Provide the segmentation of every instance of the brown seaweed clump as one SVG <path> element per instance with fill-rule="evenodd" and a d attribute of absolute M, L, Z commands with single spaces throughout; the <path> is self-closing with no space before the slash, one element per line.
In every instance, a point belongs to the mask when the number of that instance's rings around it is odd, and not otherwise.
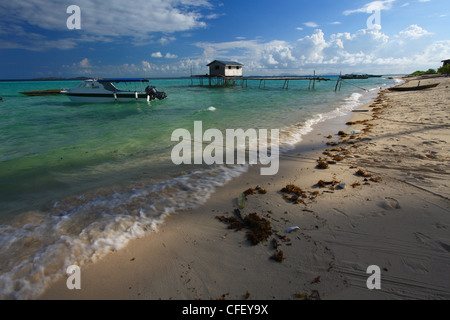
<path fill-rule="evenodd" d="M 270 221 L 266 219 L 261 217 L 256 213 L 252 213 L 246 216 L 245 216 L 242 222 L 235 217 L 216 216 L 217 219 L 224 223 L 228 224 L 228 229 L 232 229 L 238 231 L 244 228 L 248 229 L 247 234 L 247 238 L 251 243 L 252 245 L 256 245 L 260 242 L 267 240 L 273 233 Z"/>
<path fill-rule="evenodd" d="M 302 189 L 301 188 L 291 184 L 281 189 L 281 192 L 286 193 L 291 193 L 295 194 L 299 196 L 302 196 L 304 193 Z"/>
<path fill-rule="evenodd" d="M 303 199 L 304 197 L 305 199 L 308 197 L 307 195 L 301 188 L 291 184 L 292 185 L 288 185 L 280 190 L 283 194 L 283 198 L 296 204 L 302 203 L 306 205 L 306 204 Z M 292 196 L 288 196 L 287 194 L 292 194 Z"/>
<path fill-rule="evenodd" d="M 281 262 L 280 263 L 285 259 L 284 254 L 285 253 L 281 250 L 277 250 L 277 252 L 273 254 L 270 258 L 271 259 L 277 262 Z"/>
<path fill-rule="evenodd" d="M 355 172 L 356 177 L 357 176 L 364 177 L 369 178 L 367 177 L 372 177 L 372 174 L 368 173 L 367 173 L 364 171 L 360 169 L 359 170 Z"/>
<path fill-rule="evenodd" d="M 244 217 L 244 226 L 250 230 L 247 233 L 247 239 L 253 244 L 251 245 L 256 245 L 260 242 L 267 240 L 272 233 L 272 229 L 270 221 L 266 219 L 261 217 L 256 213 L 252 213 Z"/>
<path fill-rule="evenodd" d="M 316 168 L 321 169 L 328 169 L 329 167 L 329 166 L 326 162 L 322 161 L 319 161 L 316 167 Z"/>
<path fill-rule="evenodd" d="M 234 217 L 216 216 L 216 218 L 220 221 L 225 223 L 228 224 L 228 229 L 234 230 L 238 231 L 243 229 L 244 228 L 244 224 Z"/>
<path fill-rule="evenodd" d="M 321 188 L 325 188 L 327 187 L 327 183 L 322 180 L 319 180 L 317 184 L 317 186 Z"/>
<path fill-rule="evenodd" d="M 383 180 L 379 177 L 371 177 L 369 180 L 373 182 L 375 182 L 377 183 Z"/>
<path fill-rule="evenodd" d="M 268 192 L 263 188 L 262 188 L 259 186 L 255 187 L 257 188 L 250 188 L 244 191 L 243 193 L 247 200 L 247 196 L 256 194 L 257 193 L 261 194 L 265 194 Z"/>
<path fill-rule="evenodd" d="M 353 188 L 359 187 L 357 186 L 361 186 L 362 185 L 358 182 L 356 182 L 351 185 Z"/>

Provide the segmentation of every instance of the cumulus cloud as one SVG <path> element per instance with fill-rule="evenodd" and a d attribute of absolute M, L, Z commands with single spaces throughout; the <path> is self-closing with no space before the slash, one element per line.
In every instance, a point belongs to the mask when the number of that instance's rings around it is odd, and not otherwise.
<path fill-rule="evenodd" d="M 151 54 L 151 57 L 156 58 L 162 58 L 163 56 L 161 52 L 155 52 Z"/>
<path fill-rule="evenodd" d="M 88 60 L 75 63 L 71 66 L 66 66 L 75 74 L 85 74 L 89 70 L 92 74 L 103 77 L 114 76 L 162 76 L 176 76 L 189 75 L 192 69 L 194 74 L 204 74 L 208 72 L 207 64 L 216 58 L 235 60 L 244 64 L 244 75 L 311 74 L 315 69 L 317 73 L 347 73 L 356 72 L 379 73 L 409 73 L 419 69 L 437 68 L 443 58 L 450 56 L 450 41 L 435 41 L 432 33 L 417 25 L 411 25 L 396 34 L 389 36 L 379 30 L 362 29 L 352 33 L 347 32 L 327 34 L 321 29 L 317 29 L 296 41 L 291 42 L 278 40 L 267 41 L 257 40 L 240 40 L 225 42 L 200 42 L 193 44 L 201 50 L 201 54 L 194 58 L 176 58 L 176 54 L 156 52 L 151 56 L 168 59 L 156 64 L 144 60 L 139 64 L 125 64 L 114 66 L 92 66 Z M 89 65 L 89 68 L 80 68 L 81 64 Z"/>
<path fill-rule="evenodd" d="M 424 37 L 433 35 L 433 33 L 427 31 L 417 25 L 411 25 L 411 26 L 404 30 L 399 33 L 399 37 L 402 38 L 416 39 Z"/>
<path fill-rule="evenodd" d="M 450 56 L 450 47 L 446 47 L 450 41 L 434 42 L 432 33 L 417 25 L 412 25 L 394 35 L 389 36 L 377 29 L 362 29 L 352 33 L 337 33 L 326 35 L 321 29 L 317 29 L 311 34 L 301 38 L 295 42 L 277 41 L 264 42 L 252 40 L 212 43 L 204 42 L 195 44 L 203 50 L 203 57 L 199 59 L 206 65 L 210 61 L 218 57 L 225 57 L 242 62 L 245 66 L 244 70 L 246 74 L 273 74 L 277 72 L 305 73 L 310 72 L 314 69 L 321 69 L 325 72 L 370 72 L 370 70 L 376 70 L 382 73 L 402 72 L 407 73 L 413 69 L 422 67 L 427 68 L 439 63 L 442 56 Z"/>
<path fill-rule="evenodd" d="M 87 68 L 91 67 L 88 59 L 86 58 L 83 59 L 79 62 L 79 66 L 82 68 Z"/>
<path fill-rule="evenodd" d="M 181 31 L 185 31 L 205 27 L 204 17 L 199 13 L 201 9 L 211 8 L 211 4 L 206 0 L 136 0 L 130 5 L 124 6 L 122 0 L 111 0 L 106 3 L 97 1 L 83 0 L 77 0 L 76 4 L 81 8 L 81 30 L 71 31 L 73 36 L 78 42 L 87 41 L 91 38 L 95 37 L 97 41 L 120 37 L 129 37 L 142 40 L 151 38 L 153 34 L 158 32 L 168 34 Z M 22 28 L 30 26 L 52 31 L 68 31 L 66 22 L 70 15 L 66 13 L 67 3 L 56 0 L 17 0 L 13 1 L 0 1 L 0 30 L 15 28 Z M 19 46 L 36 44 L 40 42 L 34 41 L 22 31 L 14 38 L 10 38 L 8 42 L 15 42 Z M 166 36 L 158 40 L 163 44 L 173 41 L 174 37 Z M 52 43 L 48 41 L 47 45 L 49 48 Z M 0 37 L 5 34 L 0 33 Z"/>
<path fill-rule="evenodd" d="M 178 58 L 178 56 L 174 54 L 172 54 L 168 52 L 167 54 L 166 52 L 165 58 L 168 59 L 174 59 Z"/>

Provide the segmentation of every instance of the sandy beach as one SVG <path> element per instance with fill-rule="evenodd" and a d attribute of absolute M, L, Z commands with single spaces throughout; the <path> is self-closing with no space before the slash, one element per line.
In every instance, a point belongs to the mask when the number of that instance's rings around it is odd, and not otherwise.
<path fill-rule="evenodd" d="M 42 295 L 39 299 L 144 299 L 161 300 L 224 299 L 230 300 L 371 299 L 450 299 L 450 133 L 449 92 L 450 78 L 421 79 L 421 84 L 440 82 L 438 87 L 423 91 L 397 92 L 383 91 L 375 101 L 346 116 L 319 124 L 295 149 L 282 155 L 279 174 L 269 177 L 261 176 L 257 166 L 216 191 L 204 206 L 168 217 L 158 231 L 131 242 L 123 250 L 115 251 L 93 264 L 81 267 L 81 290 L 67 290 L 65 274 Z M 242 230 L 233 230 L 217 217 L 234 217 L 238 221 L 253 213 L 264 222 L 267 239 L 254 246 L 247 238 L 248 225 L 241 225 Z M 369 290 L 366 283 L 371 274 L 367 273 L 368 266 L 379 266 L 381 289 Z M 240 194 L 249 189 L 244 209 L 239 209 L 237 199 Z M 417 80 L 409 79 L 401 86 L 416 86 Z M 326 169 L 318 168 L 319 160 L 323 162 Z M 290 227 L 299 227 L 288 233 Z"/>

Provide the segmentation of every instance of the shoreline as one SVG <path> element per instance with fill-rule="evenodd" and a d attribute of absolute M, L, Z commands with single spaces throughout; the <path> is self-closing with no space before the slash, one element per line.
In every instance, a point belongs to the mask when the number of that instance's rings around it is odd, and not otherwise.
<path fill-rule="evenodd" d="M 323 299 L 355 299 L 450 298 L 447 255 L 450 242 L 445 232 L 450 222 L 443 214 L 449 207 L 448 199 L 439 195 L 440 188 L 419 189 L 411 182 L 391 175 L 390 169 L 379 167 L 370 152 L 380 140 L 372 134 L 381 126 L 376 123 L 372 127 L 366 124 L 382 121 L 384 110 L 392 110 L 391 94 L 385 91 L 373 102 L 358 109 L 370 112 L 357 112 L 317 124 L 296 148 L 281 155 L 279 174 L 271 177 L 260 176 L 258 166 L 250 167 L 249 171 L 216 190 L 207 202 L 199 208 L 182 212 L 168 217 L 158 231 L 132 241 L 124 248 L 110 254 L 93 264 L 81 267 L 81 290 L 67 290 L 65 277 L 53 284 L 41 295 L 39 299 L 232 299 L 284 300 L 311 297 L 315 291 Z M 268 193 L 250 195 L 241 214 L 246 215 L 254 212 L 270 221 L 272 233 L 268 241 L 253 246 L 245 239 L 245 230 L 237 231 L 231 230 L 215 216 L 232 216 L 239 193 L 257 186 L 264 188 Z M 369 291 L 365 286 L 367 278 L 366 270 L 369 265 L 379 265 L 382 269 L 382 290 Z M 288 184 L 297 185 L 309 195 L 305 203 L 294 204 L 283 197 L 280 190 Z M 344 159 L 324 170 L 315 168 L 319 157 L 325 158 L 329 158 L 345 152 Z M 343 190 L 317 187 L 318 180 L 345 183 Z M 376 182 L 354 174 L 359 168 L 372 175 Z M 280 263 L 269 258 L 281 249 L 285 258 Z M 348 139 L 352 130 L 366 130 L 345 143 L 341 141 Z M 402 233 L 396 229 L 407 221 L 412 222 Z M 299 230 L 291 233 L 285 232 L 291 226 L 299 226 Z M 372 120 L 348 126 L 346 122 L 364 121 L 366 117 Z M 425 213 L 409 213 L 420 206 Z M 430 245 L 433 255 L 427 258 Z M 427 219 L 437 220 L 431 226 Z M 338 144 L 327 147 L 326 142 Z M 338 135 L 341 130 L 348 136 Z M 342 150 L 331 151 L 334 147 Z M 375 114 L 380 119 L 372 119 Z"/>

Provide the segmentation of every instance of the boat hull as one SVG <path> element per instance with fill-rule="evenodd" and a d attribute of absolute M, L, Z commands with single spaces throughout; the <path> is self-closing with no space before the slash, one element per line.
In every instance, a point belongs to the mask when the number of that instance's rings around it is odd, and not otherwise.
<path fill-rule="evenodd" d="M 427 85 L 412 87 L 397 87 L 389 88 L 390 91 L 402 91 L 400 92 L 409 91 L 416 91 L 430 89 L 437 87 L 440 84 L 438 83 L 435 84 Z"/>
<path fill-rule="evenodd" d="M 139 101 L 143 102 L 144 101 L 148 101 L 155 100 L 144 93 L 138 93 L 137 96 L 134 92 L 132 93 L 116 93 L 114 96 L 114 93 L 102 94 L 74 93 L 66 92 L 62 92 L 62 94 L 66 95 L 71 101 L 76 102 L 100 103 L 105 102 L 122 102 Z"/>

